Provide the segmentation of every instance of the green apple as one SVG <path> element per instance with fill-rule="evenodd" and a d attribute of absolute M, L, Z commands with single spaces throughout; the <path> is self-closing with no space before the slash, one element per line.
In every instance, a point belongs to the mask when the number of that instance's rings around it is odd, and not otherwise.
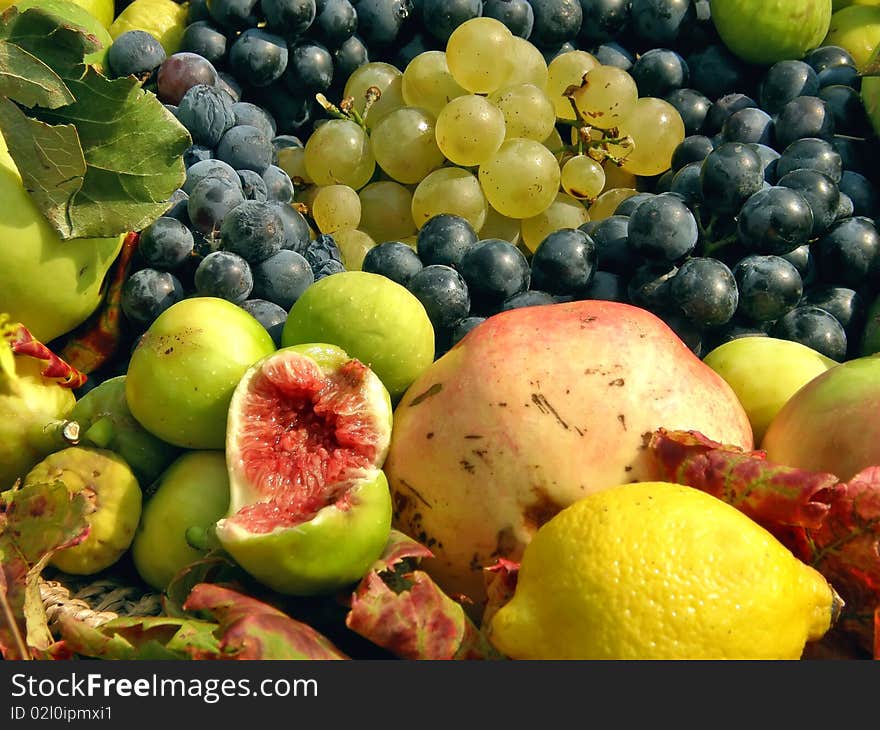
<path fill-rule="evenodd" d="M 750 336 L 735 339 L 718 346 L 702 359 L 730 385 L 743 406 L 750 420 L 756 444 L 760 443 L 771 421 L 790 398 L 808 382 L 839 363 L 797 342 L 768 337 Z"/>

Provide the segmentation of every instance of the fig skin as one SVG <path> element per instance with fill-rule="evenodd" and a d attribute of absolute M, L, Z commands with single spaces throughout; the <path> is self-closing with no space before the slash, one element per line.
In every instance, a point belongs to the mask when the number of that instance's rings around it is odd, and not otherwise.
<path fill-rule="evenodd" d="M 55 567 L 64 572 L 77 575 L 93 575 L 115 564 L 130 547 L 141 515 L 142 495 L 139 483 L 130 468 L 123 459 L 111 451 L 79 446 L 74 446 L 52 453 L 29 471 L 23 482 L 24 486 L 60 480 L 71 494 L 83 493 L 92 508 L 86 518 L 89 525 L 89 534 L 83 542 L 55 554 L 50 562 Z"/>
<path fill-rule="evenodd" d="M 64 429 L 76 401 L 72 390 L 61 386 L 54 380 L 45 377 L 40 373 L 46 364 L 42 361 L 29 357 L 14 357 L 15 376 L 0 370 L 0 490 L 11 487 L 17 479 L 22 478 L 42 458 L 53 451 L 68 445 L 64 435 Z M 0 340 L 0 349 L 5 344 Z"/>

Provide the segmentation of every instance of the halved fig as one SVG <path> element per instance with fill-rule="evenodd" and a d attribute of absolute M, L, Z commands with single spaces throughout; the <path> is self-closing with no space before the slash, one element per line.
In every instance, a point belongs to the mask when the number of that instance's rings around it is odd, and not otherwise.
<path fill-rule="evenodd" d="M 331 592 L 359 580 L 381 553 L 390 534 L 391 504 L 388 483 L 381 468 L 391 440 L 392 410 L 389 394 L 375 372 L 334 345 L 304 344 L 277 350 L 249 368 L 234 391 L 228 415 L 226 453 L 230 484 L 230 510 L 216 525 L 216 534 L 223 547 L 250 575 L 277 592 L 295 595 L 311 595 Z"/>

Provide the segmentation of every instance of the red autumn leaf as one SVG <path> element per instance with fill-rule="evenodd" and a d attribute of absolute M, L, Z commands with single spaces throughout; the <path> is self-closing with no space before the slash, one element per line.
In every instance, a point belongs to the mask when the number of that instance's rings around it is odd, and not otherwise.
<path fill-rule="evenodd" d="M 45 378 L 57 380 L 59 386 L 74 389 L 83 385 L 87 379 L 86 375 L 54 353 L 44 344 L 35 339 L 28 329 L 22 324 L 11 324 L 7 322 L 7 315 L 0 319 L 0 336 L 6 340 L 10 349 L 15 355 L 32 357 L 47 362 L 41 373 Z"/>
<path fill-rule="evenodd" d="M 348 659 L 329 640 L 311 627 L 256 599 L 222 586 L 208 583 L 200 583 L 193 588 L 183 607 L 186 611 L 208 611 L 219 624 L 220 654 L 209 652 L 193 652 L 193 659 L 277 660 L 286 659 Z"/>
<path fill-rule="evenodd" d="M 87 537 L 89 528 L 85 517 L 88 507 L 85 497 L 80 494 L 72 496 L 60 481 L 11 490 L 0 494 L 0 620 L 0 652 L 5 660 L 30 658 L 49 649 L 55 641 L 49 629 L 39 590 L 40 574 L 56 551 L 79 544 Z"/>
<path fill-rule="evenodd" d="M 402 659 L 429 659 L 436 660 L 493 658 L 496 654 L 484 637 L 466 614 L 462 605 L 443 592 L 425 572 L 411 569 L 410 560 L 432 556 L 426 547 L 398 532 L 392 532 L 386 551 L 362 580 L 353 594 L 346 624 L 350 629 Z"/>
<path fill-rule="evenodd" d="M 798 557 L 821 572 L 846 602 L 838 626 L 855 636 L 866 649 L 875 650 L 877 611 L 880 606 L 880 466 L 868 467 L 847 482 L 841 482 L 834 475 L 793 468 L 767 461 L 763 452 L 745 452 L 733 446 L 719 444 L 693 432 L 668 432 L 660 429 L 649 438 L 648 447 L 655 461 L 658 477 L 703 490 L 733 505 L 770 531 Z"/>
<path fill-rule="evenodd" d="M 103 302 L 99 309 L 84 323 L 67 336 L 60 352 L 61 356 L 84 372 L 89 373 L 93 372 L 110 360 L 117 352 L 121 338 L 122 317 L 121 300 L 122 287 L 130 272 L 133 258 L 139 243 L 139 234 L 130 231 L 126 236 L 114 266 Z"/>

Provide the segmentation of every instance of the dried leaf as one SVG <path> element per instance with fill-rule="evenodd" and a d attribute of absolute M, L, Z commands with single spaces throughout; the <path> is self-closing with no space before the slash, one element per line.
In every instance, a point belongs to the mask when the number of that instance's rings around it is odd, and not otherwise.
<path fill-rule="evenodd" d="M 316 659 L 348 659 L 329 640 L 309 626 L 258 600 L 219 585 L 200 583 L 194 587 L 184 605 L 186 611 L 209 611 L 219 623 L 220 655 L 194 652 L 194 658 L 211 659 L 267 660 Z"/>
<path fill-rule="evenodd" d="M 487 600 L 481 620 L 481 627 L 487 627 L 495 613 L 513 597 L 516 588 L 520 564 L 500 557 L 495 564 L 484 568 L 484 580 L 486 588 Z"/>
<path fill-rule="evenodd" d="M 177 573 L 166 588 L 162 597 L 163 613 L 170 616 L 185 617 L 193 612 L 184 611 L 183 606 L 194 587 L 200 583 L 208 583 L 220 585 L 244 593 L 251 594 L 252 582 L 247 574 L 222 549 L 210 552 L 201 559 L 186 566 Z M 205 613 L 203 618 L 208 618 L 211 614 Z"/>
<path fill-rule="evenodd" d="M 83 494 L 71 495 L 60 481 L 11 490 L 0 494 L 0 611 L 5 619 L 0 624 L 0 651 L 5 659 L 29 659 L 33 652 L 47 650 L 54 641 L 48 626 L 39 591 L 39 580 L 41 571 L 57 551 L 81 543 L 89 533 L 86 515 L 89 506 Z"/>
<path fill-rule="evenodd" d="M 383 556 L 377 560 L 355 590 L 345 624 L 354 632 L 403 659 L 481 659 L 497 657 L 495 651 L 466 614 L 462 606 L 443 592 L 425 572 L 409 569 L 409 559 L 432 556 L 429 549 L 398 532 L 393 532 Z"/>

